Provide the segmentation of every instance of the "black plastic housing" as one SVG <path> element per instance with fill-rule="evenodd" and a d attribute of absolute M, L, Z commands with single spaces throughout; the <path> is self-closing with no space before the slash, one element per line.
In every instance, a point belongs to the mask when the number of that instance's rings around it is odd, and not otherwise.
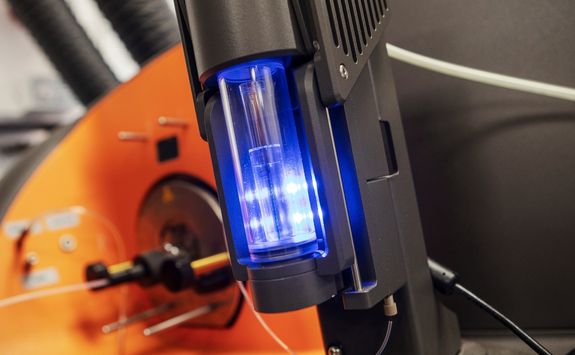
<path fill-rule="evenodd" d="M 326 237 L 330 252 L 323 258 L 289 261 L 264 267 L 248 263 L 240 264 L 239 260 L 249 258 L 232 166 L 229 144 L 221 102 L 215 86 L 215 75 L 217 71 L 241 62 L 259 58 L 284 58 L 286 66 L 295 57 L 302 57 L 307 53 L 300 32 L 300 25 L 291 1 L 285 0 L 271 2 L 267 0 L 229 1 L 190 1 L 176 0 L 177 11 L 185 49 L 190 77 L 197 105 L 199 124 L 210 145 L 224 220 L 233 273 L 237 280 L 247 281 L 253 289 L 255 309 L 264 312 L 280 312 L 298 309 L 321 303 L 336 295 L 342 285 L 341 272 L 349 268 L 354 261 L 352 240 L 342 188 L 332 141 L 323 140 L 329 154 L 325 156 L 327 164 L 332 166 L 329 177 L 326 173 L 325 182 L 330 189 L 320 193 L 320 200 L 330 199 L 330 204 L 321 207 L 332 217 L 326 229 Z M 323 131 L 323 135 L 330 136 L 329 131 Z M 295 287 L 301 292 L 290 292 Z M 216 19 L 222 19 L 216 26 Z M 300 131 L 304 127 L 300 121 Z"/>
<path fill-rule="evenodd" d="M 216 86 L 213 75 L 218 71 L 232 65 L 258 58 L 285 57 L 304 55 L 305 51 L 291 5 L 289 0 L 276 0 L 272 1 L 252 0 L 233 1 L 223 0 L 198 1 L 190 0 L 176 0 L 176 6 L 181 27 L 187 34 L 184 45 L 192 48 L 193 58 L 188 57 L 188 63 L 192 66 L 199 81 L 205 87 L 212 87 Z"/>
<path fill-rule="evenodd" d="M 372 330 L 386 319 L 381 302 L 389 294 L 396 293 L 401 317 L 394 354 L 455 354 L 460 349 L 456 318 L 438 304 L 434 297 L 403 133 L 389 61 L 382 38 L 387 16 L 387 6 L 383 0 L 298 0 L 273 2 L 282 6 L 270 8 L 270 0 L 250 0 L 239 5 L 232 1 L 217 0 L 207 5 L 201 0 L 176 0 L 185 50 L 201 128 L 209 143 L 226 232 L 226 239 L 234 275 L 238 280 L 247 281 L 252 290 L 256 311 L 281 313 L 317 304 L 326 348 L 334 344 L 353 354 L 374 354 L 382 339 L 381 329 Z M 318 197 L 324 213 L 326 256 L 259 265 L 250 262 L 222 103 L 214 79 L 217 71 L 244 61 L 283 57 L 296 114 L 296 125 L 304 150 L 304 164 L 312 165 L 318 184 Z M 268 43 L 266 31 L 284 32 L 279 43 Z M 366 15 L 372 16 L 369 40 L 360 36 L 367 34 Z M 224 38 L 238 42 L 227 48 L 211 48 L 222 45 Z M 260 9 L 266 22 L 247 15 Z M 329 14 L 329 6 L 337 6 L 337 14 Z M 371 6 L 372 12 L 362 10 L 362 4 Z M 211 28 L 207 24 L 218 27 L 216 19 L 222 23 L 222 28 Z M 273 25 L 266 20 L 279 18 Z M 348 47 L 347 52 L 341 48 L 345 42 Z"/>
<path fill-rule="evenodd" d="M 386 296 L 398 290 L 405 282 L 397 227 L 393 216 L 378 211 L 391 197 L 389 177 L 396 173 L 397 165 L 391 164 L 394 154 L 385 123 L 379 121 L 377 98 L 365 93 L 373 92 L 371 72 L 367 66 L 369 56 L 383 32 L 385 14 L 382 7 L 373 18 L 373 36 L 363 45 L 342 31 L 333 31 L 336 17 L 330 16 L 326 6 L 334 6 L 320 1 L 303 2 L 282 0 L 272 3 L 265 0 L 251 0 L 247 2 L 176 0 L 178 15 L 200 126 L 209 143 L 222 207 L 233 272 L 238 280 L 248 281 L 253 289 L 255 307 L 261 312 L 282 312 L 318 304 L 332 297 L 343 288 L 349 288 L 349 292 L 344 292 L 344 305 L 350 309 L 371 308 Z M 297 125 L 316 177 L 320 181 L 319 200 L 325 215 L 325 236 L 328 252 L 326 256 L 308 260 L 288 262 L 264 267 L 247 262 L 249 255 L 241 215 L 227 131 L 215 80 L 217 71 L 244 61 L 269 57 L 284 58 L 292 88 L 292 100 L 300 109 Z M 349 58 L 349 52 L 343 51 L 330 41 L 332 35 L 345 39 L 359 57 Z M 347 78 L 333 70 L 336 62 L 349 65 Z M 307 53 L 303 42 L 316 44 L 313 53 Z M 295 286 L 307 292 L 288 293 L 284 292 Z M 308 63 L 289 69 L 289 63 L 304 63 Z M 348 15 L 338 17 L 352 23 Z M 221 19 L 221 25 L 214 26 L 215 19 Z M 333 107 L 326 111 L 326 100 Z M 356 26 L 355 31 L 366 31 Z"/>
<path fill-rule="evenodd" d="M 290 0 L 276 0 L 272 1 L 252 0 L 233 1 L 219 0 L 202 1 L 190 0 L 174 0 L 192 92 L 195 100 L 197 120 L 202 138 L 207 141 L 204 117 L 205 105 L 216 90 L 215 73 L 219 70 L 241 62 L 263 57 L 289 58 L 306 54 L 306 50 L 302 42 Z"/>
<path fill-rule="evenodd" d="M 336 295 L 338 291 L 338 274 L 351 265 L 353 258 L 349 248 L 342 247 L 339 243 L 333 245 L 327 236 L 327 244 L 334 250 L 324 258 L 315 258 L 276 263 L 261 267 L 259 265 L 246 263 L 242 264 L 238 261 L 249 258 L 243 219 L 241 214 L 229 144 L 222 106 L 219 95 L 214 95 L 207 104 L 205 113 L 206 127 L 218 190 L 226 234 L 226 239 L 233 273 L 237 280 L 247 281 L 253 292 L 255 308 L 261 312 L 286 312 L 312 306 L 325 301 Z M 345 217 L 338 220 L 346 221 Z"/>

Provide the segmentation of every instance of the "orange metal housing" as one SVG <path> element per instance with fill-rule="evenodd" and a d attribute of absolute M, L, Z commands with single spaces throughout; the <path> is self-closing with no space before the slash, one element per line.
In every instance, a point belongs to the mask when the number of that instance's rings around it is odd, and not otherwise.
<path fill-rule="evenodd" d="M 32 290 L 43 289 L 82 282 L 86 263 L 102 260 L 112 263 L 128 259 L 141 250 L 135 242 L 135 226 L 139 206 L 151 186 L 166 177 L 175 174 L 188 174 L 216 188 L 207 143 L 200 139 L 182 49 L 176 46 L 149 64 L 131 81 L 122 85 L 94 105 L 38 167 L 20 190 L 3 220 L 0 238 L 0 299 L 29 291 L 23 285 L 25 258 L 35 256 L 37 262 L 27 271 L 41 275 L 57 275 L 57 280 L 45 280 L 48 284 Z M 137 324 L 115 334 L 105 335 L 100 332 L 101 325 L 115 320 L 124 304 L 127 315 L 151 305 L 146 293 L 135 285 L 124 289 L 105 290 L 97 293 L 85 291 L 50 297 L 0 309 L 0 354 L 153 354 L 284 353 L 282 349 L 266 334 L 244 303 L 236 323 L 229 329 L 173 329 L 157 336 L 145 337 L 141 334 L 145 324 Z M 286 314 L 264 315 L 269 324 L 286 343 L 298 353 L 322 353 L 321 336 L 315 308 Z M 31 221 L 43 214 L 80 205 L 87 213 L 81 217 L 78 225 L 52 230 L 44 218 L 28 235 L 20 250 L 7 232 L 10 225 L 20 221 Z M 158 139 L 177 135 L 179 143 L 179 158 L 158 164 L 155 145 Z M 117 137 L 120 131 L 136 132 L 148 136 L 148 140 L 122 141 Z M 162 126 L 157 122 L 161 116 L 187 120 L 187 126 Z M 73 251 L 62 251 L 62 238 L 71 237 L 78 243 Z"/>

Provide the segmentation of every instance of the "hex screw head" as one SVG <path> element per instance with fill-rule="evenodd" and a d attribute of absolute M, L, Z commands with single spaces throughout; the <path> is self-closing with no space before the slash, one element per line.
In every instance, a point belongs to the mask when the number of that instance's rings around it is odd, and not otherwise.
<path fill-rule="evenodd" d="M 349 74 L 347 68 L 342 64 L 340 64 L 339 69 L 340 74 L 342 78 L 347 79 L 349 78 Z"/>

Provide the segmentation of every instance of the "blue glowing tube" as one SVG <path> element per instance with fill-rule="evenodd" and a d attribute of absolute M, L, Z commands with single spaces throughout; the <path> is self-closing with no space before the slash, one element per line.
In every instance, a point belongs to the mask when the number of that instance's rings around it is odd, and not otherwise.
<path fill-rule="evenodd" d="M 236 180 L 246 235 L 251 259 L 256 262 L 271 262 L 294 258 L 317 251 L 318 247 L 314 218 L 318 218 L 319 208 L 312 209 L 310 194 L 314 187 L 306 181 L 290 98 L 283 66 L 280 62 L 270 61 L 257 61 L 230 68 L 219 73 L 218 78 L 232 155 Z"/>

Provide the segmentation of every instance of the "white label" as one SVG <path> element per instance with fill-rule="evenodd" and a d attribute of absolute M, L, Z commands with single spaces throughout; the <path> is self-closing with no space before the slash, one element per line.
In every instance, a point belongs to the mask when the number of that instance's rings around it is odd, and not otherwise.
<path fill-rule="evenodd" d="M 16 221 L 12 221 L 4 223 L 3 228 L 4 234 L 10 239 L 15 240 L 19 238 L 22 234 L 29 226 L 31 222 L 28 220 L 20 220 Z M 42 227 L 40 223 L 37 222 L 33 224 L 30 232 L 33 234 L 36 234 L 41 232 Z"/>
<path fill-rule="evenodd" d="M 45 216 L 45 220 L 47 228 L 51 230 L 57 230 L 69 228 L 77 226 L 79 223 L 79 217 L 77 213 L 73 212 L 60 212 Z"/>
<path fill-rule="evenodd" d="M 22 280 L 23 286 L 26 289 L 31 289 L 50 285 L 58 283 L 59 279 L 59 274 L 56 268 L 52 267 L 47 268 L 31 272 L 25 276 Z"/>

